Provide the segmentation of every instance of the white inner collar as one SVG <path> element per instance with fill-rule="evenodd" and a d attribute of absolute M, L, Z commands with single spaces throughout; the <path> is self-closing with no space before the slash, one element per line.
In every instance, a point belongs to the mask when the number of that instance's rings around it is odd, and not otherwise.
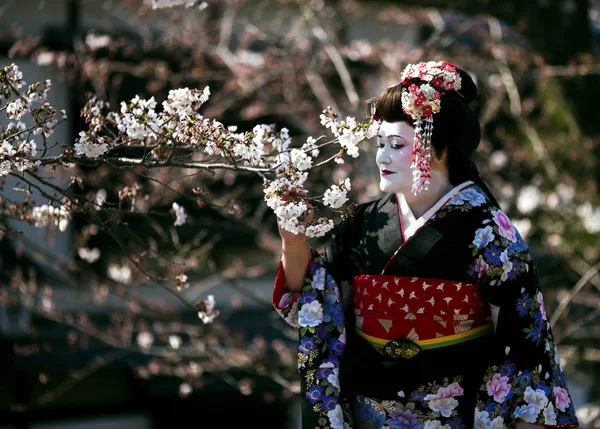
<path fill-rule="evenodd" d="M 422 226 L 441 208 L 459 192 L 475 183 L 471 181 L 466 181 L 453 188 L 441 198 L 425 213 L 417 219 L 415 217 L 403 194 L 397 194 L 400 209 L 400 213 L 402 217 L 402 225 L 404 229 L 404 238 L 407 239 L 413 235 Z"/>

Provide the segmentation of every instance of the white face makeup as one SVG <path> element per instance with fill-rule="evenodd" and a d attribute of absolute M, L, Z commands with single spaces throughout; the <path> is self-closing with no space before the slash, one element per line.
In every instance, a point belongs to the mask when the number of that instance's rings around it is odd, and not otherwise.
<path fill-rule="evenodd" d="M 376 162 L 380 171 L 380 189 L 386 193 L 411 193 L 413 179 L 411 166 L 412 162 L 412 152 L 414 133 L 414 128 L 409 124 L 405 122 L 391 122 L 382 121 L 379 132 L 376 138 L 378 149 L 376 158 Z"/>

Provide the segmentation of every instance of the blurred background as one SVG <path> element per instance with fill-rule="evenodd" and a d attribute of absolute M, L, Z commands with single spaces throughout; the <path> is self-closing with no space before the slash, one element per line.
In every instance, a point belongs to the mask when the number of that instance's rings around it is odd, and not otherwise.
<path fill-rule="evenodd" d="M 51 104 L 67 111 L 68 120 L 58 126 L 51 141 L 70 146 L 85 125 L 79 114 L 90 92 L 116 107 L 136 95 L 163 101 L 171 88 L 211 88 L 211 97 L 202 114 L 246 131 L 261 123 L 287 127 L 294 142 L 324 133 L 318 116 L 328 105 L 343 115 L 365 118 L 365 100 L 398 81 L 406 63 L 445 59 L 471 72 L 481 92 L 474 105 L 484 130 L 476 163 L 503 207 L 532 248 L 568 383 L 582 428 L 600 428 L 600 119 L 598 105 L 600 94 L 600 2 L 593 0 L 562 0 L 473 2 L 465 0 L 327 1 L 227 0 L 157 8 L 148 0 L 0 0 L 0 67 L 16 62 L 28 83 L 52 79 Z M 263 201 L 262 178 L 251 174 L 165 169 L 155 172 L 79 166 L 47 173 L 56 186 L 69 187 L 72 174 L 84 176 L 84 184 L 70 188 L 86 199 L 117 200 L 122 186 L 142 185 L 135 195 L 140 212 L 125 213 L 110 230 L 97 227 L 108 219 L 74 219 L 67 230 L 35 228 L 0 214 L 5 231 L 0 238 L 0 429 L 96 428 L 165 428 L 191 419 L 197 427 L 217 417 L 220 426 L 235 427 L 257 423 L 264 428 L 299 428 L 299 386 L 295 363 L 297 334 L 276 315 L 269 300 L 279 259 L 280 243 L 274 216 Z M 311 187 L 317 195 L 339 177 L 353 177 L 352 200 L 358 203 L 380 197 L 373 145 L 364 141 L 362 157 L 311 172 Z M 145 276 L 133 257 L 165 275 L 185 263 L 189 286 L 179 294 L 191 303 L 213 295 L 221 315 L 211 324 L 202 324 L 194 310 Z M 168 213 L 174 200 L 186 208 L 189 222 L 176 229 Z M 18 199 L 17 179 L 5 177 L 2 197 Z"/>

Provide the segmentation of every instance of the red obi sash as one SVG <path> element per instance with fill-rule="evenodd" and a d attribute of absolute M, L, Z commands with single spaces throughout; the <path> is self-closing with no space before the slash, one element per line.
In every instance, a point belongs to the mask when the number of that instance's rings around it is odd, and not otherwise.
<path fill-rule="evenodd" d="M 483 299 L 478 285 L 446 280 L 384 275 L 361 275 L 353 278 L 353 290 L 357 332 L 379 350 L 384 349 L 393 340 L 402 342 L 407 341 L 414 348 L 413 355 L 422 349 L 441 347 L 459 343 L 493 332 L 489 307 Z M 412 357 L 410 349 L 403 346 L 401 349 L 409 350 L 407 357 Z M 398 350 L 395 344 L 393 349 Z"/>

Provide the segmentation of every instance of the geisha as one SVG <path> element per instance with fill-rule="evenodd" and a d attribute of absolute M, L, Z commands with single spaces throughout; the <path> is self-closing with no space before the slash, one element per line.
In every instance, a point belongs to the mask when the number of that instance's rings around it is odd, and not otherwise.
<path fill-rule="evenodd" d="M 352 215 L 336 225 L 323 252 L 311 248 L 308 237 L 281 230 L 282 254 L 273 294 L 273 305 L 286 321 L 299 329 L 298 367 L 301 374 L 304 428 L 413 428 L 478 428 L 579 427 L 563 373 L 533 262 L 528 247 L 481 178 L 471 158 L 480 141 L 480 124 L 469 103 L 477 96 L 477 88 L 468 73 L 447 62 L 427 62 L 406 66 L 399 84 L 385 90 L 370 107 L 372 116 L 382 124 L 376 138 L 380 185 L 385 197 L 358 206 Z"/>

